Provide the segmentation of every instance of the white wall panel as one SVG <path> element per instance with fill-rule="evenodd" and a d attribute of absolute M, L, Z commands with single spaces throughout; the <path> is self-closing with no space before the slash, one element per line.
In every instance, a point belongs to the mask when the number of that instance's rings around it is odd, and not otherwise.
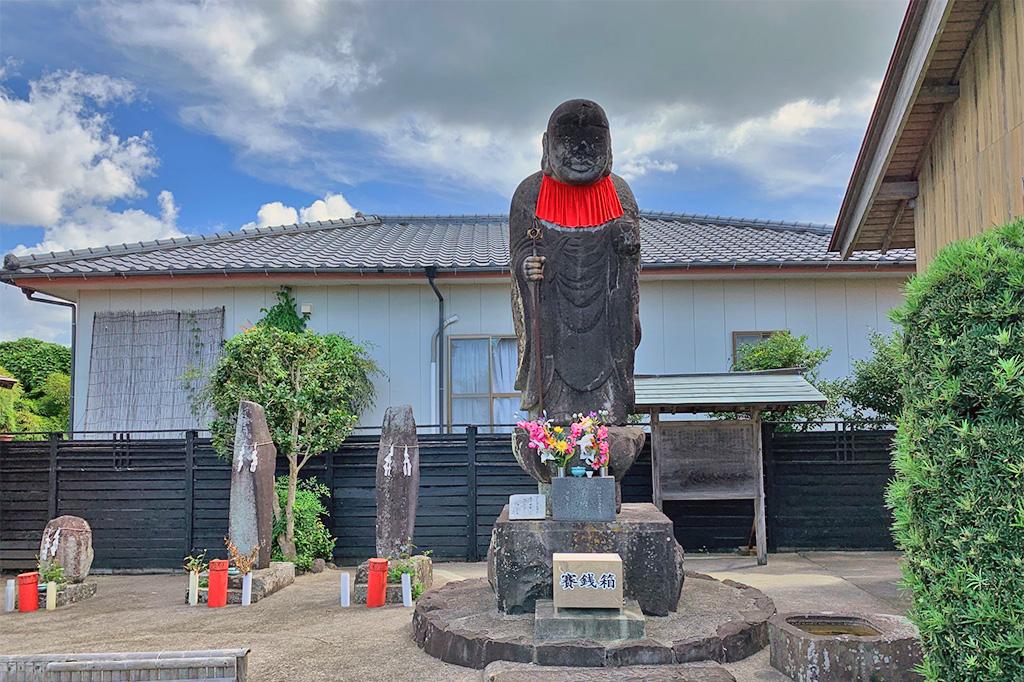
<path fill-rule="evenodd" d="M 644 281 L 641 286 L 641 322 L 644 333 L 636 364 L 637 373 L 671 373 L 728 371 L 731 360 L 732 331 L 790 329 L 796 334 L 808 334 L 810 344 L 831 346 L 834 351 L 822 374 L 833 378 L 848 374 L 851 357 L 863 357 L 867 352 L 868 329 L 890 330 L 887 311 L 903 301 L 901 279 L 828 279 L 694 280 Z M 437 324 L 437 299 L 426 284 L 333 284 L 293 288 L 297 301 L 314 305 L 310 325 L 315 331 L 341 333 L 369 346 L 369 352 L 387 375 L 377 378 L 377 408 L 362 417 L 363 425 L 378 425 L 390 404 L 411 403 L 418 423 L 432 423 L 431 338 Z M 80 292 L 76 389 L 76 415 L 84 415 L 93 314 L 100 310 L 186 310 L 225 305 L 225 335 L 236 334 L 262 317 L 260 309 L 274 303 L 274 287 L 127 289 Z M 513 333 L 507 281 L 482 284 L 445 284 L 446 316 L 459 315 L 459 321 L 447 330 L 448 335 Z"/>

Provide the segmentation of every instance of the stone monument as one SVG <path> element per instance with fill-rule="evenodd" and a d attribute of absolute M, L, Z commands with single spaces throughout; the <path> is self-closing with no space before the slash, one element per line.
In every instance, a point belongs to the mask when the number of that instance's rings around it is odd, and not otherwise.
<path fill-rule="evenodd" d="M 376 546 L 377 558 L 397 558 L 403 553 L 410 553 L 415 524 L 419 481 L 419 447 L 413 411 L 409 404 L 386 409 L 381 431 L 381 436 L 377 459 L 376 482 Z"/>
<path fill-rule="evenodd" d="M 255 547 L 259 547 L 258 559 L 255 568 L 264 570 L 270 566 L 273 537 L 273 514 L 275 495 L 276 448 L 272 441 L 263 407 L 257 403 L 243 400 L 239 404 L 236 428 L 230 492 L 228 536 L 242 555 L 249 555 Z"/>
<path fill-rule="evenodd" d="M 643 430 L 625 426 L 634 407 L 634 355 L 641 338 L 639 315 L 640 228 L 637 204 L 626 181 L 611 172 L 612 156 L 608 119 L 600 105 L 588 100 L 569 100 L 555 108 L 543 137 L 542 169 L 522 181 L 512 199 L 509 218 L 513 316 L 520 354 L 515 386 L 522 393 L 521 408 L 534 418 L 543 414 L 558 423 L 567 423 L 578 413 L 606 410 L 610 434 L 609 470 L 618 483 L 638 455 L 645 438 Z M 522 467 L 542 485 L 550 482 L 551 472 L 526 446 L 525 434 L 518 430 L 513 439 L 514 454 Z"/>
<path fill-rule="evenodd" d="M 94 556 L 92 545 L 92 534 L 91 527 L 85 519 L 76 516 L 64 515 L 55 518 L 48 522 L 44 530 L 40 544 L 39 559 L 41 563 L 55 563 L 63 568 L 64 579 L 69 583 L 82 583 L 88 575 Z"/>
<path fill-rule="evenodd" d="M 560 552 L 613 552 L 622 556 L 626 596 L 637 600 L 645 615 L 664 615 L 675 610 L 683 582 L 683 554 L 674 537 L 672 522 L 651 504 L 622 505 L 619 482 L 638 455 L 646 438 L 642 428 L 625 425 L 634 408 L 634 353 L 640 341 L 638 275 L 640 264 L 639 218 L 635 200 L 626 182 L 611 172 L 612 156 L 608 119 L 600 106 L 590 100 L 570 100 L 555 108 L 543 138 L 542 170 L 525 179 L 514 193 L 510 210 L 510 240 L 513 316 L 520 350 L 516 387 L 522 391 L 521 407 L 534 418 L 543 415 L 557 423 L 568 424 L 577 414 L 603 410 L 608 425 L 609 471 L 616 478 L 615 512 L 584 520 L 568 503 L 555 520 L 511 521 L 505 509 L 495 523 L 488 555 L 488 577 L 501 611 L 508 613 L 534 612 L 537 600 L 552 599 L 552 554 Z M 552 471 L 528 445 L 528 433 L 518 428 L 513 436 L 513 451 L 520 465 L 541 484 L 550 483 Z M 563 495 L 586 485 L 599 486 L 599 479 L 582 479 L 560 487 Z"/>

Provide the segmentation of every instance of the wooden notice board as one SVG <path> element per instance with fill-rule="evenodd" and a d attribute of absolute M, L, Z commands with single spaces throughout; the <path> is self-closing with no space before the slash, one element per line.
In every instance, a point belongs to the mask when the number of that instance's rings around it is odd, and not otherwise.
<path fill-rule="evenodd" d="M 760 412 L 755 410 L 750 420 L 727 420 L 661 421 L 657 412 L 652 413 L 652 472 L 654 501 L 660 509 L 664 500 L 723 500 L 750 499 L 754 501 L 755 531 L 759 564 L 766 564 L 765 516 Z"/>

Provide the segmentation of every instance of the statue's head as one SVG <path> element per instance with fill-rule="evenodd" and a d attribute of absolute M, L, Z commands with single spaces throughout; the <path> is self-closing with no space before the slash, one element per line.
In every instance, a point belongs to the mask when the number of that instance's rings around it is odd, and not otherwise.
<path fill-rule="evenodd" d="M 604 110 L 595 102 L 583 99 L 573 99 L 560 104 L 551 115 L 543 140 L 542 172 L 561 182 L 574 185 L 587 185 L 596 182 L 611 173 L 612 157 L 609 124 Z"/>

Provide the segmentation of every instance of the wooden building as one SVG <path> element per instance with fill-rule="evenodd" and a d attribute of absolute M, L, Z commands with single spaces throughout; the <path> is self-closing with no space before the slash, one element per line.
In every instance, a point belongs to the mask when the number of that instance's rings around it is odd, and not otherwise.
<path fill-rule="evenodd" d="M 918 269 L 928 264 L 943 246 L 1024 215 L 1024 2 L 1020 0 L 911 0 L 842 205 L 830 246 L 847 258 L 855 251 L 916 248 Z"/>

